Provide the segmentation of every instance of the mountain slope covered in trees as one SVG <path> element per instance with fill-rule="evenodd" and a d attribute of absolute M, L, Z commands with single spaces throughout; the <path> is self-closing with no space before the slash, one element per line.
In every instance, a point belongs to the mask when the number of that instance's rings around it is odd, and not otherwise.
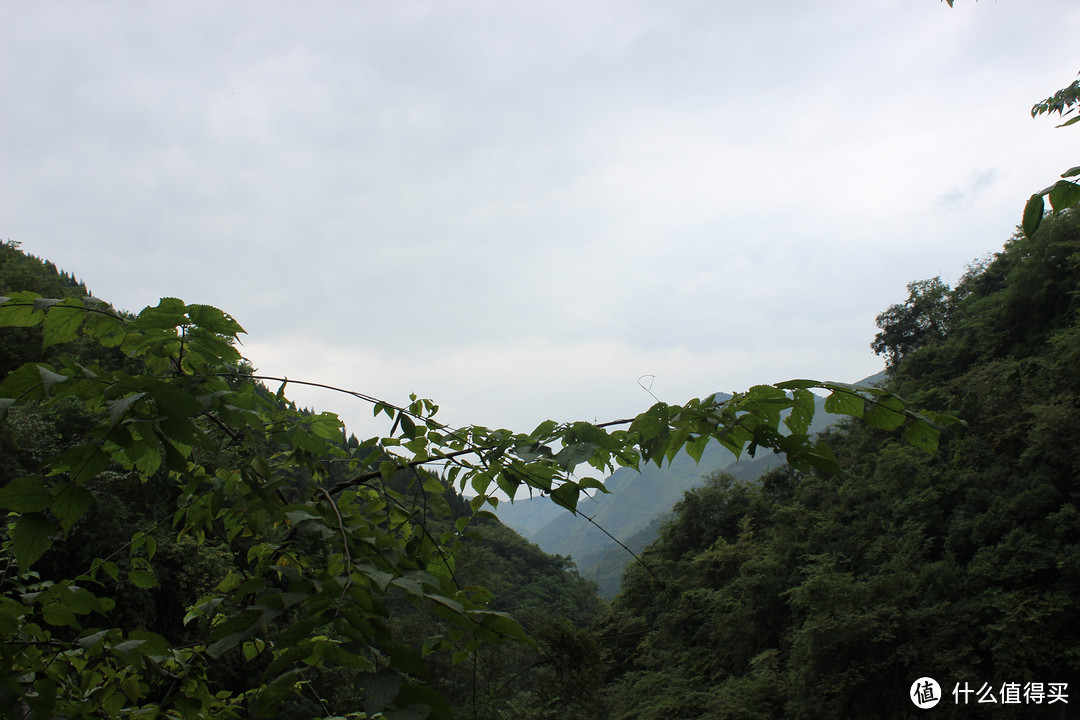
<path fill-rule="evenodd" d="M 938 680 L 943 696 L 934 717 L 1065 718 L 1074 714 L 1080 680 L 1080 422 L 1080 224 L 1075 210 L 1045 221 L 1031 238 L 1019 232 L 995 256 L 971 267 L 954 289 L 935 279 L 911 284 L 909 299 L 881 313 L 874 347 L 888 358 L 890 387 L 920 406 L 957 414 L 967 427 L 951 429 L 934 456 L 900 444 L 878 430 L 851 423 L 828 434 L 843 471 L 839 475 L 779 468 L 750 485 L 721 474 L 686 495 L 643 558 L 648 567 L 633 565 L 599 629 L 609 661 L 605 696 L 610 718 L 900 718 L 919 714 L 909 695 L 913 681 L 926 675 Z"/>
<path fill-rule="evenodd" d="M 201 633 L 190 609 L 221 585 L 246 575 L 248 542 L 222 537 L 177 536 L 171 525 L 181 489 L 165 472 L 151 472 L 149 480 L 115 464 L 87 483 L 86 510 L 36 563 L 31 594 L 69 577 L 81 576 L 84 584 L 95 585 L 84 573 L 99 558 L 109 558 L 100 607 L 115 628 L 144 645 L 159 638 L 185 643 L 197 643 Z M 487 587 L 492 611 L 513 615 L 536 640 L 535 645 L 502 645 L 476 649 L 473 664 L 431 661 L 432 684 L 462 716 L 479 707 L 486 717 L 553 717 L 551 707 L 561 707 L 559 717 L 574 717 L 575 693 L 551 692 L 567 663 L 572 668 L 591 647 L 582 630 L 597 618 L 602 607 L 593 587 L 564 560 L 545 553 L 490 517 L 477 517 L 456 555 L 455 570 L 459 583 Z M 9 409 L 0 428 L 0 503 L 17 504 L 13 496 L 50 459 L 77 445 L 89 427 L 88 414 L 77 401 L 50 408 L 30 404 Z M 354 713 L 373 706 L 370 697 L 398 687 L 384 673 L 330 671 L 316 664 L 306 674 L 302 692 L 285 699 L 272 715 L 283 720 Z M 23 363 L 68 362 L 122 366 L 146 372 L 119 354 L 78 341 L 43 347 L 42 327 L 0 327 L 0 380 Z M 0 243 L 0 296 L 28 290 L 54 299 L 89 296 L 87 288 L 51 263 L 23 252 L 15 242 Z M 220 692 L 249 692 L 267 663 L 251 642 L 221 654 L 211 668 L 213 686 Z M 452 646 L 453 624 L 436 622 L 410 605 L 404 592 L 387 599 L 395 607 L 389 632 L 419 647 L 439 636 Z M 449 490 L 442 499 L 426 496 L 433 512 L 423 520 L 427 533 L 439 534 L 473 513 L 461 495 Z M 14 581 L 12 522 L 1 528 L 4 603 L 27 597 L 27 588 Z M 10 655 L 4 655 L 0 667 L 0 705 L 5 717 L 21 717 L 33 708 L 13 698 Z M 165 701 L 178 690 L 128 684 L 126 692 L 110 696 L 114 701 L 158 699 Z M 44 616 L 60 635 L 79 628 L 77 618 L 56 606 Z M 326 486 L 349 479 L 346 463 L 329 464 Z M 107 701 L 95 699 L 89 684 L 84 708 L 93 718 Z M 313 529 L 299 534 L 298 542 L 316 545 L 325 537 Z M 358 439 L 340 437 L 340 447 L 345 454 L 361 451 Z M 389 484 L 403 494 L 415 494 L 405 477 L 394 477 Z M 188 703 L 192 718 L 200 715 L 198 703 Z M 441 503 L 448 515 L 441 519 L 433 510 Z M 331 633 L 326 642 L 339 642 Z"/>

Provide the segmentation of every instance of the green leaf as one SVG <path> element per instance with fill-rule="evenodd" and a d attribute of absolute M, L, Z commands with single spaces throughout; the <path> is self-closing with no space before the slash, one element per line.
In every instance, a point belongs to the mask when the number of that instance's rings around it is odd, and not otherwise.
<path fill-rule="evenodd" d="M 52 536 L 58 529 L 54 523 L 42 514 L 35 512 L 21 514 L 13 530 L 12 545 L 19 568 L 24 571 L 28 570 L 53 544 Z"/>
<path fill-rule="evenodd" d="M 214 641 L 205 651 L 213 658 L 218 658 L 225 652 L 253 635 L 258 626 L 258 622 L 263 613 L 259 610 L 248 610 L 230 618 L 223 623 L 214 627 L 210 636 Z"/>
<path fill-rule="evenodd" d="M 1049 193 L 1050 204 L 1054 210 L 1055 214 L 1080 202 L 1080 184 L 1065 180 L 1059 180 L 1051 189 Z"/>
<path fill-rule="evenodd" d="M 846 415 L 857 417 L 863 416 L 865 402 L 863 398 L 856 393 L 842 390 L 835 390 L 825 399 L 824 408 L 827 413 Z"/>
<path fill-rule="evenodd" d="M 56 703 L 57 693 L 57 684 L 52 678 L 45 676 L 37 679 L 34 683 L 35 694 L 26 695 L 26 701 L 32 711 L 32 717 L 50 718 L 55 716 L 53 711 Z"/>
<path fill-rule="evenodd" d="M 52 512 L 60 521 L 62 529 L 66 534 L 78 519 L 83 516 L 93 503 L 93 496 L 87 489 L 65 482 L 61 482 L 54 491 L 56 494 L 53 502 L 50 507 Z"/>
<path fill-rule="evenodd" d="M 579 496 L 579 488 L 577 484 L 566 480 L 563 484 L 551 491 L 551 497 L 554 502 L 576 514 L 576 508 Z"/>
<path fill-rule="evenodd" d="M 411 417 L 403 413 L 399 413 L 400 428 L 404 436 L 411 439 L 416 437 L 416 426 Z"/>
<path fill-rule="evenodd" d="M 131 406 L 147 395 L 147 392 L 136 392 L 128 395 L 119 399 L 107 402 L 108 411 L 111 423 L 116 424 L 123 418 Z"/>
<path fill-rule="evenodd" d="M 6 298 L 0 306 L 0 326 L 13 327 L 32 327 L 41 323 L 44 317 L 44 312 L 35 307 L 35 300 L 41 297 L 35 293 L 27 292 L 17 292 Z"/>
<path fill-rule="evenodd" d="M 808 389 L 798 388 L 793 391 L 793 404 L 790 413 L 784 422 L 791 432 L 797 434 L 806 434 L 815 412 L 815 397 Z"/>
<path fill-rule="evenodd" d="M 104 639 L 112 630 L 109 629 L 95 631 L 88 636 L 80 637 L 77 641 L 78 645 L 85 650 L 91 649 Z"/>
<path fill-rule="evenodd" d="M 1030 237 L 1036 232 L 1041 222 L 1044 212 L 1044 202 L 1041 194 L 1036 194 L 1031 196 L 1024 208 L 1022 223 L 1022 227 L 1025 234 Z"/>
<path fill-rule="evenodd" d="M 403 684 L 396 699 L 396 703 L 400 706 L 423 705 L 431 709 L 428 717 L 432 720 L 453 720 L 454 714 L 448 702 L 436 691 L 426 686 L 417 684 L 408 683 Z"/>
<path fill-rule="evenodd" d="M 274 715 L 277 711 L 278 707 L 285 697 L 292 693 L 298 685 L 301 677 L 299 669 L 292 669 L 281 674 L 267 685 L 265 690 L 258 695 L 259 710 L 261 715 Z"/>
<path fill-rule="evenodd" d="M 820 382 L 815 380 L 801 379 L 794 379 L 779 383 L 774 386 L 783 390 L 808 389 L 821 386 Z"/>
<path fill-rule="evenodd" d="M 221 310 L 213 306 L 198 304 L 186 305 L 186 312 L 189 318 L 200 327 L 211 332 L 229 337 L 233 337 L 244 332 L 243 328 L 230 316 Z"/>
<path fill-rule="evenodd" d="M 872 427 L 888 431 L 894 430 L 903 425 L 907 417 L 903 412 L 904 406 L 901 400 L 894 396 L 884 396 L 869 404 L 864 416 L 865 422 Z"/>
<path fill-rule="evenodd" d="M 53 502 L 53 496 L 44 486 L 43 482 L 39 479 L 23 477 L 10 481 L 4 488 L 0 489 L 0 507 L 17 512 L 38 512 L 49 508 Z"/>
<path fill-rule="evenodd" d="M 940 432 L 929 423 L 924 421 L 915 421 L 905 428 L 903 435 L 903 439 L 910 444 L 923 450 L 929 453 L 934 453 L 937 449 L 939 440 Z"/>
<path fill-rule="evenodd" d="M 689 441 L 685 446 L 686 451 L 695 462 L 699 463 L 711 439 L 709 435 L 701 435 Z"/>
<path fill-rule="evenodd" d="M 52 602 L 44 605 L 41 609 L 42 616 L 46 623 L 56 626 L 66 626 L 80 629 L 74 612 L 67 606 L 58 602 Z"/>
<path fill-rule="evenodd" d="M 68 376 L 56 373 L 50 369 L 43 365 L 38 365 L 39 374 L 44 390 L 48 393 L 55 385 L 69 380 Z"/>
<path fill-rule="evenodd" d="M 1075 167 L 1071 168 L 1061 175 L 1062 178 L 1067 178 L 1071 177 L 1080 176 L 1080 165 Z M 1078 117 L 1072 119 L 1070 122 L 1075 122 L 1080 119 L 1080 115 L 1076 116 Z"/>
<path fill-rule="evenodd" d="M 109 458 L 102 449 L 92 444 L 84 444 L 72 448 L 64 453 L 52 463 L 52 474 L 66 471 L 69 475 L 72 482 L 82 485 L 93 479 L 108 466 Z"/>
<path fill-rule="evenodd" d="M 555 455 L 555 460 L 558 465 L 565 470 L 570 471 L 574 469 L 577 465 L 587 461 L 594 455 L 599 447 L 595 442 L 582 442 L 570 445 L 564 448 Z"/>
<path fill-rule="evenodd" d="M 132 559 L 132 566 L 129 572 L 129 578 L 133 584 L 142 589 L 148 589 L 157 587 L 158 583 L 156 576 L 151 565 L 147 559 L 138 557 Z"/>
<path fill-rule="evenodd" d="M 364 697 L 363 706 L 365 712 L 369 714 L 379 713 L 392 703 L 397 696 L 402 684 L 402 677 L 396 672 L 387 670 L 376 673 L 367 673 L 361 677 L 360 682 Z"/>
<path fill-rule="evenodd" d="M 74 341 L 78 338 L 78 330 L 88 313 L 78 301 L 68 300 L 63 304 L 54 306 L 49 309 L 43 324 L 43 347 L 47 348 L 53 345 Z M 77 305 L 66 303 L 78 303 Z"/>

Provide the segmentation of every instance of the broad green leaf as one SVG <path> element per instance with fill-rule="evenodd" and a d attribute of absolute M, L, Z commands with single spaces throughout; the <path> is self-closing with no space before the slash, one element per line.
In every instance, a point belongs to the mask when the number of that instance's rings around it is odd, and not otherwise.
<path fill-rule="evenodd" d="M 578 486 L 583 489 L 587 489 L 589 488 L 596 489 L 605 494 L 609 494 L 610 492 L 604 484 L 599 480 L 590 477 L 586 477 L 578 480 Z"/>
<path fill-rule="evenodd" d="M 186 306 L 186 313 L 190 319 L 200 327 L 211 332 L 226 336 L 233 337 L 244 332 L 243 328 L 230 316 L 218 308 L 209 305 L 194 304 Z"/>
<path fill-rule="evenodd" d="M 700 461 L 711 439 L 709 435 L 701 435 L 691 440 L 685 445 L 686 451 L 696 464 Z"/>
<path fill-rule="evenodd" d="M 147 392 L 136 392 L 128 395 L 119 399 L 107 402 L 110 421 L 114 424 L 119 422 L 133 405 L 146 396 Z"/>
<path fill-rule="evenodd" d="M 0 507 L 17 512 L 39 512 L 47 509 L 53 504 L 53 496 L 45 487 L 41 479 L 28 477 L 15 478 L 0 490 Z"/>
<path fill-rule="evenodd" d="M 40 298 L 38 294 L 27 292 L 17 292 L 5 298 L 0 306 L 0 326 L 11 327 L 32 327 L 41 323 L 44 317 L 44 312 L 35 306 L 35 300 Z"/>
<path fill-rule="evenodd" d="M 1066 178 L 1080 176 L 1080 165 L 1075 167 L 1071 168 L 1061 175 L 1062 178 Z M 1075 122 L 1080 119 L 1080 115 L 1076 116 L 1078 117 L 1069 122 Z"/>
<path fill-rule="evenodd" d="M 857 417 L 863 416 L 865 402 L 863 398 L 855 393 L 843 390 L 835 390 L 825 399 L 824 408 L 827 413 L 846 415 Z"/>
<path fill-rule="evenodd" d="M 399 415 L 400 428 L 404 436 L 411 439 L 416 436 L 416 426 L 411 417 L 401 412 Z"/>
<path fill-rule="evenodd" d="M 1051 189 L 1049 193 L 1049 200 L 1055 214 L 1080 202 L 1080 184 L 1065 180 L 1059 180 Z"/>
<path fill-rule="evenodd" d="M 1031 196 L 1025 206 L 1023 214 L 1022 225 L 1024 233 L 1029 237 L 1033 236 L 1041 223 L 1044 212 L 1044 201 L 1041 194 L 1036 194 Z"/>
<path fill-rule="evenodd" d="M 109 459 L 105 451 L 93 444 L 83 444 L 72 448 L 61 455 L 52 463 L 51 474 L 67 472 L 72 482 L 82 485 L 95 478 L 108 466 Z"/>
<path fill-rule="evenodd" d="M 105 639 L 113 630 L 108 629 L 103 630 L 99 630 L 83 637 L 81 637 L 77 640 L 77 644 L 85 650 L 89 650 Z"/>
<path fill-rule="evenodd" d="M 139 557 L 132 558 L 132 565 L 129 571 L 129 578 L 133 584 L 142 589 L 148 589 L 157 587 L 158 583 L 156 576 L 151 565 L 147 559 Z"/>
<path fill-rule="evenodd" d="M 22 514 L 16 522 L 12 535 L 12 546 L 20 569 L 26 571 L 54 544 L 51 536 L 59 530 L 54 523 L 39 512 L 29 512 Z"/>
<path fill-rule="evenodd" d="M 215 641 L 207 647 L 206 653 L 214 658 L 218 658 L 225 652 L 253 635 L 258 626 L 258 622 L 263 614 L 261 610 L 247 610 L 214 627 L 211 633 L 211 639 Z"/>
<path fill-rule="evenodd" d="M 563 470 L 571 471 L 578 465 L 589 460 L 595 454 L 599 447 L 595 442 L 581 442 L 563 448 L 560 452 L 555 455 L 555 461 Z"/>
<path fill-rule="evenodd" d="M 422 705 L 427 706 L 430 710 L 428 717 L 432 720 L 453 720 L 454 714 L 448 702 L 436 691 L 426 686 L 412 683 L 405 683 L 401 688 L 395 702 L 400 706 Z"/>
<path fill-rule="evenodd" d="M 785 381 L 785 382 L 778 383 L 774 386 L 783 390 L 808 389 L 818 387 L 822 384 L 816 380 L 796 379 Z"/>
<path fill-rule="evenodd" d="M 132 323 L 132 327 L 141 330 L 159 329 L 172 330 L 187 323 L 186 311 L 187 307 L 181 299 L 165 297 L 160 299 L 157 306 L 144 308 Z"/>
<path fill-rule="evenodd" d="M 80 628 L 74 612 L 67 606 L 59 602 L 52 602 L 44 605 L 41 609 L 42 616 L 46 623 L 56 626 L 65 626 L 72 627 L 79 631 Z"/>
<path fill-rule="evenodd" d="M 35 679 L 33 686 L 36 692 L 32 694 L 27 694 L 25 699 L 32 713 L 32 717 L 49 718 L 54 717 L 54 711 L 58 690 L 58 683 L 48 676 Z"/>
<path fill-rule="evenodd" d="M 66 304 L 56 305 L 49 309 L 43 324 L 43 347 L 47 348 L 53 345 L 74 341 L 78 338 L 78 331 L 88 312 L 80 305 L 70 305 L 66 303 L 75 301 L 65 301 Z"/>
<path fill-rule="evenodd" d="M 888 431 L 894 430 L 903 425 L 907 418 L 903 411 L 904 407 L 902 402 L 894 396 L 880 397 L 868 405 L 864 415 L 864 421 L 872 427 Z"/>
<path fill-rule="evenodd" d="M 132 630 L 129 634 L 130 640 L 136 640 L 140 643 L 137 649 L 140 655 L 156 657 L 166 656 L 171 652 L 172 644 L 164 637 L 152 632 L 141 630 Z"/>
<path fill-rule="evenodd" d="M 910 444 L 923 450 L 929 453 L 934 453 L 937 449 L 939 440 L 940 432 L 929 423 L 924 421 L 919 420 L 908 425 L 905 429 L 903 435 L 903 439 Z"/>
<path fill-rule="evenodd" d="M 201 698 L 197 697 L 190 697 L 181 695 L 174 698 L 172 702 L 173 709 L 177 712 L 182 720 L 200 720 L 207 717 L 203 710 L 203 702 Z"/>
<path fill-rule="evenodd" d="M 44 390 L 48 393 L 55 385 L 69 380 L 69 377 L 55 372 L 43 365 L 37 365 L 39 374 Z"/>
<path fill-rule="evenodd" d="M 513 639 L 526 644 L 535 644 L 533 640 L 529 637 L 519 622 L 506 613 L 486 611 L 476 611 L 482 625 L 504 637 Z"/>
<path fill-rule="evenodd" d="M 63 531 L 67 533 L 78 519 L 83 516 L 93 503 L 93 495 L 85 488 L 66 482 L 61 482 L 54 490 L 55 498 L 50 507 L 51 512 L 60 522 Z"/>
<path fill-rule="evenodd" d="M 172 417 L 178 416 L 183 417 L 192 417 L 200 414 L 204 409 L 194 393 L 176 384 L 165 381 L 155 381 L 148 386 L 146 391 L 154 400 L 160 413 Z"/>
<path fill-rule="evenodd" d="M 579 488 L 577 484 L 573 482 L 568 481 L 551 491 L 550 495 L 554 502 L 576 514 L 576 508 L 579 497 Z"/>
<path fill-rule="evenodd" d="M 531 462 L 543 458 L 548 458 L 553 457 L 553 453 L 550 447 L 541 444 L 537 442 L 530 445 L 519 445 L 514 448 L 514 452 L 518 457 L 527 462 Z"/>
<path fill-rule="evenodd" d="M 283 673 L 270 682 L 263 691 L 258 695 L 259 711 L 261 715 L 274 715 L 282 701 L 298 687 L 302 676 L 300 669 L 292 669 Z"/>
<path fill-rule="evenodd" d="M 402 684 L 402 677 L 396 672 L 389 670 L 385 670 L 377 673 L 366 673 L 359 680 L 363 692 L 364 700 L 363 705 L 365 713 L 372 714 L 381 712 L 395 700 Z"/>
<path fill-rule="evenodd" d="M 815 397 L 809 390 L 802 388 L 796 388 L 793 392 L 793 402 L 790 414 L 784 420 L 785 424 L 793 434 L 803 434 L 807 431 L 815 413 Z"/>

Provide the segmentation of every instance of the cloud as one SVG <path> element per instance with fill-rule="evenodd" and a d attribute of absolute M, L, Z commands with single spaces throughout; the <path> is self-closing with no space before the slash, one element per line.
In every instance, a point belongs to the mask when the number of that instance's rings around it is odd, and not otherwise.
<path fill-rule="evenodd" d="M 1027 195 L 1059 174 L 1062 132 L 1028 118 L 1029 103 L 1052 92 L 1057 69 L 1071 72 L 1072 29 L 1080 14 L 1071 0 L 1028 9 L 1006 4 L 949 9 L 932 2 L 775 4 L 602 2 L 513 5 L 493 2 L 358 4 L 328 1 L 302 6 L 278 2 L 113 5 L 9 3 L 0 31 L 0 232 L 83 277 L 98 295 L 134 311 L 167 294 L 223 307 L 245 325 L 256 364 L 389 395 L 430 394 L 463 422 L 528 423 L 534 417 L 629 413 L 624 398 L 647 399 L 635 379 L 648 372 L 677 399 L 800 374 L 856 380 L 878 367 L 867 349 L 877 311 L 903 299 L 906 281 L 954 272 L 1007 239 Z"/>

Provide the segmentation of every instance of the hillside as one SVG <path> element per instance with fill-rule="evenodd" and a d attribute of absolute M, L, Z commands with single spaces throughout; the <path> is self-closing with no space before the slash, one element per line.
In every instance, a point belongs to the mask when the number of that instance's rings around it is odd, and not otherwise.
<path fill-rule="evenodd" d="M 874 345 L 889 361 L 889 385 L 926 408 L 955 412 L 967 425 L 949 430 L 934 456 L 905 446 L 881 431 L 849 422 L 827 434 L 844 473 L 775 469 L 751 485 L 719 472 L 684 497 L 642 556 L 649 569 L 633 564 L 601 627 L 608 663 L 603 695 L 610 719 L 723 718 L 881 719 L 913 716 L 912 686 L 918 678 L 931 677 L 941 685 L 934 717 L 1069 718 L 1080 678 L 1080 467 L 1074 458 L 1080 443 L 1080 219 L 1074 210 L 1045 221 L 1032 238 L 1018 233 L 993 257 L 971 267 L 954 289 L 935 279 L 909 284 L 909 299 L 882 312 Z"/>
<path fill-rule="evenodd" d="M 168 642 L 198 647 L 200 606 L 222 602 L 208 598 L 252 572 L 252 540 L 228 535 L 212 520 L 202 530 L 178 534 L 173 529 L 175 506 L 192 477 L 151 466 L 144 477 L 116 462 L 87 473 L 80 488 L 59 480 L 49 488 L 60 498 L 53 510 L 66 524 L 49 547 L 41 548 L 32 573 L 21 573 L 15 558 L 26 550 L 12 537 L 19 521 L 13 512 L 0 528 L 0 554 L 5 568 L 0 599 L 0 631 L 12 634 L 14 647 L 33 648 L 31 636 L 11 619 L 35 617 L 27 605 L 42 597 L 38 631 L 48 632 L 42 643 L 89 636 L 128 689 L 112 698 L 165 704 L 176 697 L 169 683 L 156 679 L 133 691 L 124 666 L 144 662 L 130 647 L 153 648 L 154 677 L 169 679 L 160 654 Z M 414 539 L 455 534 L 455 523 L 470 520 L 467 534 L 461 535 L 450 571 L 456 583 L 491 594 L 483 606 L 497 617 L 513 617 L 537 640 L 534 645 L 497 644 L 469 649 L 475 661 L 466 665 L 432 652 L 427 659 L 432 684 L 461 716 L 480 706 L 492 717 L 508 712 L 531 713 L 557 696 L 568 710 L 576 703 L 572 692 L 560 697 L 549 692 L 556 673 L 544 663 L 555 657 L 583 663 L 581 633 L 602 611 L 594 586 L 563 559 L 549 555 L 491 517 L 474 516 L 466 500 L 450 489 L 438 496 L 434 479 L 410 471 L 381 478 L 380 492 L 407 510 L 396 522 L 416 521 Z M 92 427 L 93 403 L 73 398 L 60 405 L 0 403 L 0 507 L 45 509 L 52 498 L 48 490 L 26 498 L 31 479 L 42 474 L 45 461 L 78 449 Z M 63 365 L 102 375 L 108 367 L 144 374 L 147 366 L 128 360 L 118 351 L 75 341 L 44 346 L 42 327 L 0 327 L 0 384 L 15 376 L 26 362 L 35 375 Z M 386 671 L 375 673 L 355 659 L 346 659 L 345 669 L 330 670 L 321 659 L 304 671 L 305 694 L 282 699 L 273 717 L 289 720 L 354 712 L 371 701 L 364 694 L 385 692 Z M 438 637 L 455 652 L 466 646 L 453 622 L 433 617 L 400 590 L 366 602 L 373 610 L 381 603 L 392 609 L 361 620 L 394 642 L 391 646 L 419 673 L 419 652 Z M 15 242 L 0 243 L 0 296 L 29 291 L 55 298 L 88 296 L 88 289 L 51 263 L 24 252 Z M 271 484 L 268 478 L 252 476 L 261 490 L 295 499 L 305 481 L 325 491 L 355 476 L 353 459 L 371 454 L 372 445 L 337 431 L 326 447 L 306 445 L 326 453 L 325 478 L 295 457 L 287 463 L 287 482 Z M 257 686 L 270 661 L 247 640 L 245 646 L 214 652 L 204 669 L 217 693 L 246 692 Z M 0 716 L 17 717 L 44 706 L 35 691 L 29 705 L 17 705 L 11 689 L 34 675 L 12 670 L 16 662 L 37 662 L 5 651 L 0 676 Z M 319 556 L 330 553 L 334 531 L 316 529 L 311 511 L 293 504 L 288 511 L 301 518 L 289 540 Z M 51 670 L 60 683 L 72 683 L 69 700 L 95 718 L 109 678 L 99 678 L 100 689 L 81 690 L 82 666 L 76 665 L 69 671 Z M 275 420 L 297 428 L 322 416 L 295 408 L 259 384 L 252 391 L 272 406 Z M 324 646 L 360 651 L 357 634 L 330 620 L 318 624 Z M 227 433 L 197 453 L 214 456 L 215 470 L 225 478 L 224 463 L 237 453 Z M 66 588 L 74 577 L 97 593 L 81 592 L 73 611 L 50 597 L 48 588 Z M 267 643 L 284 632 L 287 621 L 265 620 Z M 219 493 L 220 513 L 230 513 L 241 504 Z M 268 458 L 275 451 L 270 438 L 259 443 Z M 184 396 L 161 393 L 162 398 L 182 404 Z M 107 616 L 111 629 L 98 631 L 94 626 Z M 22 513 L 43 523 L 47 517 L 36 511 Z M 130 375 L 120 371 L 121 382 L 131 382 Z M 278 574 L 287 572 L 288 560 L 283 560 Z M 92 647 L 84 638 L 75 647 Z M 110 642 L 120 647 L 113 658 Z M 206 717 L 201 711 L 184 717 Z"/>

